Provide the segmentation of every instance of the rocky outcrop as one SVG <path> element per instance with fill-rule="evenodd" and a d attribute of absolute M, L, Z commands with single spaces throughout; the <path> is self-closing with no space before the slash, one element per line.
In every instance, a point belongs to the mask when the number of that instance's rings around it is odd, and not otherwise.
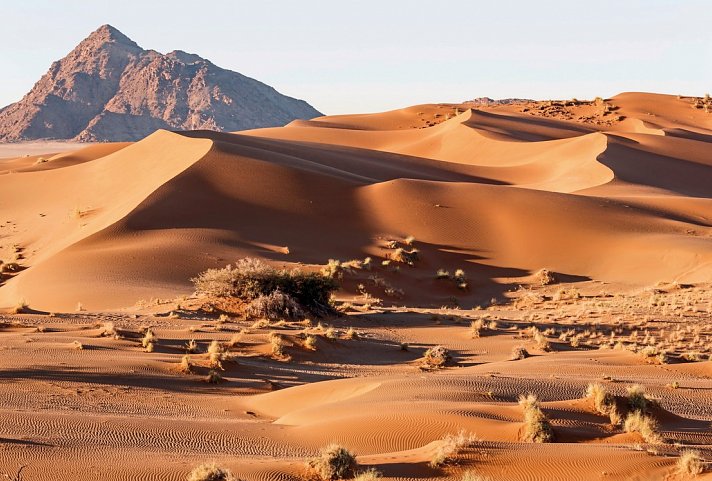
<path fill-rule="evenodd" d="M 0 141 L 14 141 L 35 139 L 72 139 L 84 141 L 123 141 L 140 139 L 158 129 L 181 130 L 202 129 L 229 131 L 283 125 L 295 119 L 307 119 L 322 115 L 306 102 L 283 95 L 270 86 L 235 72 L 221 68 L 197 55 L 176 51 L 164 54 L 151 50 L 145 50 L 112 26 L 104 25 L 90 35 L 63 59 L 53 63 L 49 70 L 21 100 L 0 110 Z"/>

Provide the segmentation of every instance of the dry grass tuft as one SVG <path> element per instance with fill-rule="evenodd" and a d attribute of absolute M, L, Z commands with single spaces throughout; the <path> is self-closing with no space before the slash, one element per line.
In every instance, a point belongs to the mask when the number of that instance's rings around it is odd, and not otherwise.
<path fill-rule="evenodd" d="M 515 346 L 512 350 L 510 359 L 513 360 L 521 360 L 530 357 L 530 355 L 528 351 L 522 346 Z"/>
<path fill-rule="evenodd" d="M 319 456 L 311 459 L 306 462 L 307 468 L 311 474 L 316 476 L 323 481 L 330 481 L 338 479 L 344 479 L 353 476 L 358 465 L 356 460 L 356 456 L 342 446 L 335 444 L 330 444 L 322 449 Z"/>
<path fill-rule="evenodd" d="M 157 341 L 157 338 L 151 328 L 147 328 L 145 332 L 141 342 L 144 349 L 148 352 L 153 352 L 155 345 Z"/>
<path fill-rule="evenodd" d="M 592 400 L 595 408 L 600 414 L 608 415 L 613 426 L 617 425 L 621 422 L 621 417 L 616 405 L 615 399 L 611 394 L 607 392 L 604 386 L 598 383 L 592 383 L 587 386 L 586 397 Z"/>
<path fill-rule="evenodd" d="M 626 388 L 628 395 L 628 399 L 629 405 L 631 410 L 636 411 L 644 411 L 650 406 L 650 401 L 646 394 L 643 386 L 635 384 Z"/>
<path fill-rule="evenodd" d="M 306 335 L 303 342 L 303 347 L 308 350 L 315 351 L 317 350 L 317 340 L 316 336 L 312 335 Z"/>
<path fill-rule="evenodd" d="M 189 354 L 193 354 L 198 352 L 198 346 L 197 342 L 193 339 L 191 339 L 191 340 L 187 342 L 185 348 L 187 353 Z"/>
<path fill-rule="evenodd" d="M 663 439 L 658 432 L 658 426 L 656 421 L 651 417 L 642 413 L 641 411 L 634 411 L 629 413 L 624 424 L 624 430 L 629 433 L 636 432 L 640 434 L 647 443 L 654 444 L 662 444 L 664 440 Z"/>
<path fill-rule="evenodd" d="M 284 344 L 283 339 L 281 335 L 275 332 L 271 332 L 269 337 L 271 348 L 272 355 L 277 358 L 283 358 L 285 354 L 284 351 Z"/>
<path fill-rule="evenodd" d="M 222 369 L 223 352 L 224 352 L 223 348 L 217 340 L 213 340 L 208 347 L 207 351 L 209 359 L 210 365 L 213 369 Z"/>
<path fill-rule="evenodd" d="M 423 359 L 423 367 L 427 369 L 438 369 L 444 367 L 450 358 L 448 349 L 441 345 L 437 345 L 428 349 L 425 353 Z"/>
<path fill-rule="evenodd" d="M 702 473 L 704 470 L 704 461 L 699 451 L 691 450 L 687 450 L 682 452 L 682 453 L 676 464 L 677 473 L 683 475 L 695 476 Z"/>
<path fill-rule="evenodd" d="M 216 384 L 224 382 L 224 378 L 222 376 L 218 371 L 214 370 L 210 370 L 206 379 L 207 382 L 212 384 Z"/>
<path fill-rule="evenodd" d="M 553 284 L 556 282 L 556 278 L 554 274 L 550 271 L 546 269 L 542 269 L 535 273 L 535 278 L 537 283 L 542 286 L 545 286 Z"/>
<path fill-rule="evenodd" d="M 238 481 L 229 470 L 218 466 L 214 463 L 206 463 L 195 467 L 188 476 L 187 481 Z"/>
<path fill-rule="evenodd" d="M 106 337 L 118 338 L 118 334 L 113 323 L 114 322 L 104 322 L 102 326 L 102 329 L 99 336 Z"/>
<path fill-rule="evenodd" d="M 553 431 L 550 423 L 541 409 L 539 403 L 537 396 L 531 393 L 526 395 L 520 395 L 519 400 L 519 405 L 523 407 L 524 415 L 524 429 L 521 435 L 522 442 L 548 443 L 553 441 Z"/>
<path fill-rule="evenodd" d="M 190 356 L 188 355 L 184 355 L 181 360 L 179 364 L 179 371 L 185 374 L 190 374 L 192 371 L 192 364 L 190 360 Z"/>
<path fill-rule="evenodd" d="M 16 304 L 11 310 L 10 313 L 13 314 L 18 314 L 25 313 L 29 310 L 29 306 L 27 302 L 23 299 L 20 299 Z"/>
<path fill-rule="evenodd" d="M 441 443 L 428 464 L 434 468 L 442 466 L 455 458 L 458 454 L 478 441 L 475 435 L 471 433 L 467 434 L 464 430 L 460 430 L 456 435 L 449 434 L 443 438 Z"/>
<path fill-rule="evenodd" d="M 381 479 L 383 474 L 374 468 L 368 468 L 370 469 L 358 472 L 354 478 L 355 481 L 377 481 Z"/>
<path fill-rule="evenodd" d="M 247 316 L 254 318 L 259 318 L 272 320 L 287 319 L 297 319 L 303 317 L 304 313 L 299 304 L 294 298 L 278 289 L 266 295 L 262 295 L 251 301 L 247 307 L 246 312 Z"/>

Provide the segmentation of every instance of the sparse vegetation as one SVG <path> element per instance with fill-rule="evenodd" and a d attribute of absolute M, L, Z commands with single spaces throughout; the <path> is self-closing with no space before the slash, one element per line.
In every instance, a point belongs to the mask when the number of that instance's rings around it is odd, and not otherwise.
<path fill-rule="evenodd" d="M 247 307 L 246 313 L 249 317 L 269 319 L 269 320 L 288 319 L 295 319 L 303 317 L 304 313 L 296 300 L 289 295 L 282 292 L 278 289 L 266 295 L 261 295 L 257 298 L 251 301 Z"/>
<path fill-rule="evenodd" d="M 381 479 L 383 475 L 377 469 L 373 468 L 369 468 L 365 470 L 358 472 L 354 478 L 355 481 L 377 481 Z"/>
<path fill-rule="evenodd" d="M 629 433 L 636 432 L 640 434 L 647 443 L 654 444 L 660 444 L 664 441 L 658 432 L 658 426 L 656 421 L 652 417 L 645 414 L 638 410 L 629 413 L 625 420 L 624 426 L 624 430 Z"/>
<path fill-rule="evenodd" d="M 118 334 L 113 323 L 111 322 L 105 322 L 102 326 L 100 334 L 100 336 L 105 337 L 107 337 L 118 338 Z"/>
<path fill-rule="evenodd" d="M 699 451 L 691 450 L 685 450 L 678 459 L 676 466 L 677 473 L 681 475 L 694 476 L 701 474 L 704 470 L 704 461 Z"/>
<path fill-rule="evenodd" d="M 238 261 L 234 267 L 230 265 L 221 269 L 210 269 L 202 273 L 192 280 L 198 294 L 216 298 L 236 298 L 248 304 L 262 296 L 268 296 L 278 291 L 282 294 L 290 297 L 302 308 L 319 315 L 333 312 L 329 302 L 330 294 L 338 288 L 338 284 L 333 278 L 317 273 L 305 273 L 298 270 L 277 270 L 254 258 L 245 258 Z M 277 305 L 288 306 L 287 314 L 291 313 L 294 306 L 290 303 L 285 304 L 282 297 Z"/>
<path fill-rule="evenodd" d="M 556 278 L 554 274 L 550 271 L 546 269 L 541 269 L 535 274 L 535 278 L 537 283 L 542 286 L 546 286 L 552 284 L 556 282 Z"/>
<path fill-rule="evenodd" d="M 521 360 L 530 357 L 530 355 L 528 351 L 522 346 L 515 346 L 512 350 L 511 356 L 510 359 L 513 360 Z"/>
<path fill-rule="evenodd" d="M 11 314 L 18 314 L 25 313 L 29 310 L 29 306 L 27 302 L 23 299 L 20 299 L 16 304 L 11 310 Z"/>
<path fill-rule="evenodd" d="M 549 421 L 541 409 L 539 403 L 537 396 L 531 393 L 519 396 L 519 405 L 522 406 L 524 413 L 524 427 L 521 436 L 522 441 L 538 443 L 547 443 L 553 441 L 553 430 Z"/>
<path fill-rule="evenodd" d="M 179 371 L 183 373 L 188 374 L 192 372 L 192 364 L 190 358 L 191 357 L 187 354 L 183 356 L 179 365 Z"/>
<path fill-rule="evenodd" d="M 471 433 L 467 434 L 464 430 L 460 430 L 456 435 L 449 434 L 444 437 L 437 449 L 434 453 L 429 463 L 430 467 L 437 468 L 443 466 L 453 459 L 465 449 L 472 446 L 477 440 L 476 436 Z"/>
<path fill-rule="evenodd" d="M 355 455 L 353 454 L 344 447 L 337 444 L 331 444 L 322 449 L 319 456 L 307 461 L 307 469 L 314 475 L 323 481 L 332 481 L 338 479 L 345 479 L 353 476 L 358 466 Z"/>
<path fill-rule="evenodd" d="M 187 481 L 239 481 L 229 470 L 221 467 L 213 463 L 205 463 L 194 468 L 188 476 Z"/>
<path fill-rule="evenodd" d="M 270 341 L 272 355 L 275 357 L 280 358 L 284 357 L 285 353 L 284 352 L 284 344 L 282 336 L 276 332 L 272 332 L 269 337 Z"/>
<path fill-rule="evenodd" d="M 316 351 L 317 349 L 317 340 L 316 336 L 312 335 L 307 335 L 304 339 L 303 344 L 304 348 L 312 351 Z"/>
<path fill-rule="evenodd" d="M 594 408 L 601 414 L 609 416 L 611 424 L 615 426 L 619 424 L 621 420 L 621 417 L 616 405 L 615 399 L 611 394 L 607 392 L 604 386 L 598 383 L 592 383 L 587 386 L 586 397 L 592 400 L 594 405 Z"/>
<path fill-rule="evenodd" d="M 141 342 L 144 349 L 148 352 L 153 352 L 155 345 L 157 341 L 157 338 L 151 328 L 147 328 L 145 332 Z"/>
<path fill-rule="evenodd" d="M 643 387 L 637 384 L 635 384 L 626 388 L 628 395 L 628 399 L 629 405 L 631 410 L 636 411 L 644 411 L 648 408 L 650 401 L 646 395 Z"/>
<path fill-rule="evenodd" d="M 441 345 L 437 345 L 428 349 L 425 353 L 423 359 L 423 367 L 427 369 L 438 369 L 444 367 L 450 359 L 450 355 L 448 349 Z"/>
<path fill-rule="evenodd" d="M 220 383 L 224 381 L 224 379 L 220 373 L 218 371 L 214 370 L 210 370 L 206 379 L 207 382 L 212 384 L 216 384 Z"/>
<path fill-rule="evenodd" d="M 191 340 L 187 342 L 185 348 L 187 353 L 192 354 L 197 353 L 198 351 L 198 346 L 197 342 L 193 339 L 191 339 Z"/>

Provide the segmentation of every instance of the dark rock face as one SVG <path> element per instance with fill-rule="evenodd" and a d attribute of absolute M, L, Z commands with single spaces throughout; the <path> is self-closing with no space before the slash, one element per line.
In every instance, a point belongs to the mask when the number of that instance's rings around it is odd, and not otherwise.
<path fill-rule="evenodd" d="M 0 142 L 36 139 L 71 139 L 85 141 L 117 141 L 138 140 L 160 128 L 172 130 L 206 129 L 222 131 L 231 131 L 283 125 L 295 119 L 307 119 L 322 115 L 307 103 L 281 94 L 268 85 L 235 72 L 223 69 L 196 55 L 176 50 L 164 55 L 152 50 L 144 50 L 114 27 L 104 25 L 90 35 L 62 60 L 53 63 L 49 70 L 21 100 L 0 110 Z"/>

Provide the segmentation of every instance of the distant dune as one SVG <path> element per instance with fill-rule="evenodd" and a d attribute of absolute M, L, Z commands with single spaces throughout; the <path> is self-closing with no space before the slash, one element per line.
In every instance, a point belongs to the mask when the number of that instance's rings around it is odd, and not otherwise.
<path fill-rule="evenodd" d="M 156 296 L 172 296 L 191 292 L 189 278 L 207 267 L 222 266 L 244 255 L 259 256 L 281 265 L 322 265 L 330 258 L 384 258 L 383 239 L 416 236 L 422 261 L 387 276 L 405 292 L 403 301 L 439 306 L 452 295 L 434 288 L 435 270 L 465 268 L 473 287 L 459 297 L 463 305 L 473 305 L 519 285 L 542 267 L 576 279 L 599 281 L 617 287 L 648 286 L 660 282 L 709 282 L 712 277 L 712 115 L 693 105 L 701 100 L 656 94 L 626 93 L 598 102 L 526 102 L 471 109 L 461 105 L 421 105 L 379 114 L 322 117 L 277 128 L 247 131 L 236 134 L 196 131 L 181 134 L 159 131 L 138 142 L 90 147 L 36 161 L 39 157 L 4 160 L 0 165 L 0 205 L 4 205 L 1 232 L 4 250 L 21 249 L 23 270 L 0 286 L 0 305 L 11 306 L 20 298 L 42 309 L 68 309 L 80 302 L 91 310 L 120 307 Z"/>

